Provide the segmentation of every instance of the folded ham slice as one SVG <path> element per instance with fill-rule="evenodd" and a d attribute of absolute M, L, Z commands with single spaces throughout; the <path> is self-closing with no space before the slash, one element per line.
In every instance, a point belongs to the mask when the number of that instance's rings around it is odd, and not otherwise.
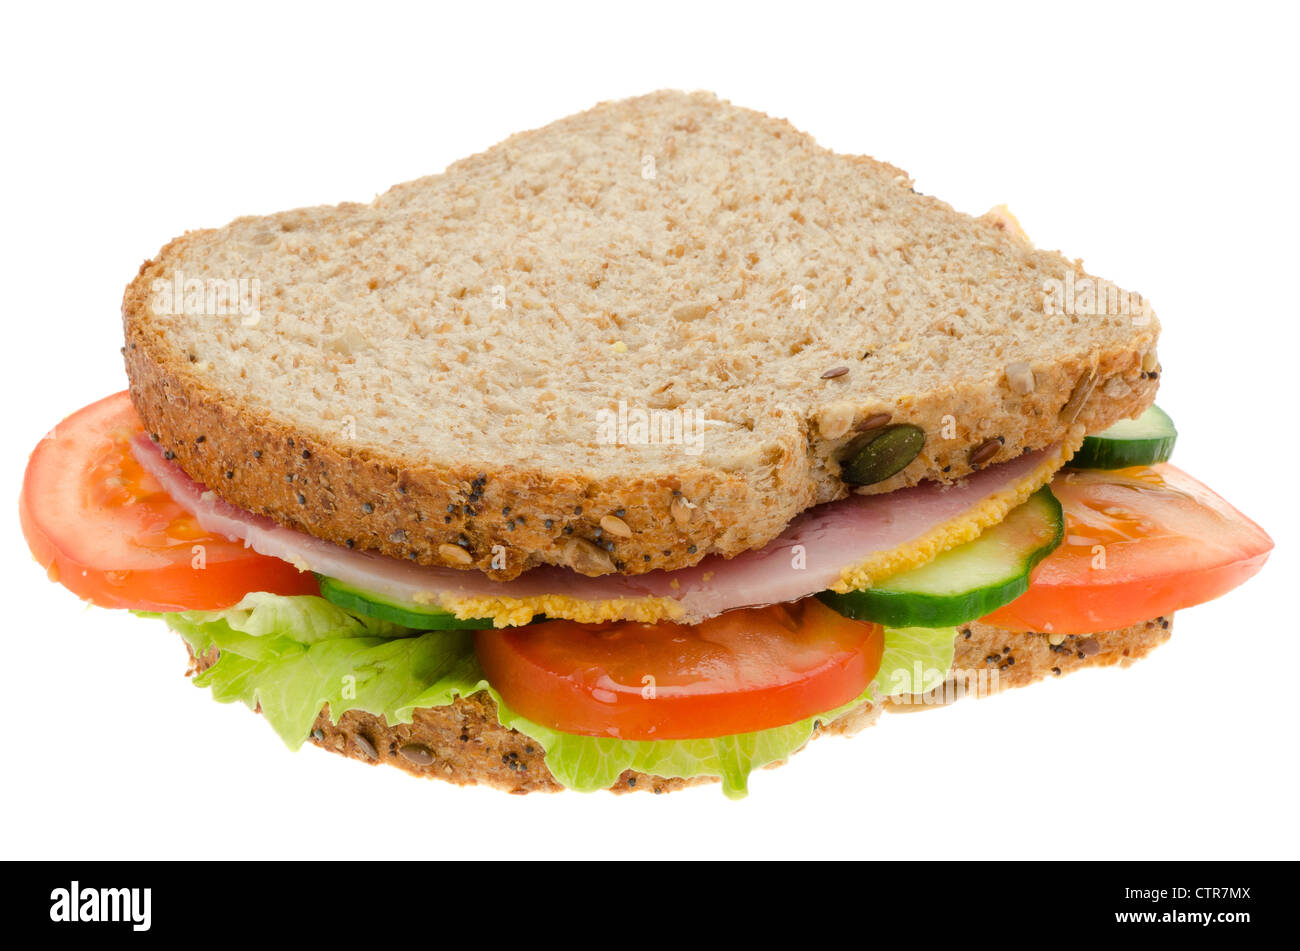
<path fill-rule="evenodd" d="M 885 494 L 849 497 L 813 508 L 794 519 L 780 536 L 762 548 L 728 559 L 710 556 L 690 568 L 633 575 L 583 576 L 561 567 L 540 566 L 510 581 L 494 581 L 478 571 L 422 566 L 370 552 L 348 549 L 235 507 L 191 478 L 142 433 L 133 438 L 133 452 L 141 463 L 182 507 L 192 512 L 203 529 L 243 542 L 254 550 L 398 602 L 445 605 L 463 615 L 461 605 L 478 600 L 533 602 L 547 598 L 546 614 L 586 620 L 596 616 L 590 606 L 603 603 L 601 617 L 648 618 L 643 606 L 648 598 L 668 608 L 657 615 L 692 622 L 733 609 L 793 601 L 833 587 L 855 567 L 928 539 L 927 548 L 946 525 L 968 525 L 976 512 L 1017 489 L 1020 499 L 1048 480 L 1059 461 L 1059 445 L 987 468 L 955 484 L 927 483 Z"/>

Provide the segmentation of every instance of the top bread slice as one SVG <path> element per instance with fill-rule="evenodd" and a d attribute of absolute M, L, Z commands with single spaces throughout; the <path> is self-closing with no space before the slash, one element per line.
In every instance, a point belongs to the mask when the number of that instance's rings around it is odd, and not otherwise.
<path fill-rule="evenodd" d="M 587 575 L 683 567 L 711 553 L 731 556 L 771 541 L 801 510 L 846 494 L 840 459 L 863 425 L 909 423 L 925 431 L 924 447 L 901 473 L 860 491 L 888 491 L 926 479 L 951 479 L 1061 439 L 1075 422 L 1094 432 L 1141 411 L 1155 398 L 1157 324 L 1154 317 L 1094 306 L 1053 307 L 1049 288 L 1085 286 L 1081 264 L 1031 246 L 1003 216 L 973 218 L 913 190 L 905 173 L 867 157 L 835 154 L 786 123 L 700 93 L 660 92 L 597 107 L 505 141 L 436 175 L 397 186 L 370 203 L 299 209 L 184 234 L 143 265 L 124 297 L 125 355 L 133 400 L 149 430 L 187 472 L 235 504 L 323 538 L 423 563 L 484 570 L 503 580 L 539 563 L 565 565 Z"/>

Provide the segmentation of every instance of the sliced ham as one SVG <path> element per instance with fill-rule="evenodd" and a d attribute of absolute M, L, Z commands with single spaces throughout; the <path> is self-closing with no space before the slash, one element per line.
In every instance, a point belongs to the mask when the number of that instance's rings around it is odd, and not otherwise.
<path fill-rule="evenodd" d="M 1025 480 L 1059 447 L 1050 447 L 986 469 L 952 485 L 926 483 L 882 495 L 855 496 L 818 506 L 795 518 L 780 536 L 764 547 L 729 559 L 711 556 L 689 568 L 632 575 L 583 576 L 563 568 L 541 565 L 510 581 L 498 582 L 477 571 L 423 566 L 370 552 L 352 550 L 298 531 L 232 505 L 193 480 L 142 433 L 133 438 L 133 451 L 140 462 L 182 507 L 192 512 L 203 529 L 243 542 L 252 549 L 396 601 L 424 603 L 440 597 L 521 599 L 560 595 L 580 601 L 596 602 L 653 597 L 675 600 L 684 608 L 683 620 L 697 620 L 733 609 L 793 601 L 827 589 L 850 567 L 915 541 L 945 523 L 957 520 L 994 495 Z"/>

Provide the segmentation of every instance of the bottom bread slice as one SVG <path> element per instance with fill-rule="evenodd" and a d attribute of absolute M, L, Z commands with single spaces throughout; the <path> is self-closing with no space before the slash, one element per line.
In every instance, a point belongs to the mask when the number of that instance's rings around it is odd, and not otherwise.
<path fill-rule="evenodd" d="M 333 724 L 326 707 L 317 718 L 310 739 L 318 747 L 373 765 L 387 763 L 419 776 L 442 779 L 460 785 L 484 784 L 516 794 L 562 790 L 546 768 L 543 749 L 532 739 L 498 723 L 495 703 L 485 691 L 446 706 L 416 709 L 410 724 L 388 724 L 384 718 L 352 709 Z M 1171 620 L 1163 616 L 1122 629 L 1085 635 L 1052 635 L 1034 632 L 1011 632 L 976 622 L 958 628 L 954 663 L 947 681 L 925 696 L 894 697 L 883 703 L 868 703 L 816 731 L 813 738 L 825 734 L 850 735 L 874 723 L 884 708 L 896 713 L 931 708 L 965 696 L 981 696 L 1089 667 L 1128 666 L 1170 638 Z M 648 791 L 660 793 L 715 780 L 705 777 L 688 780 L 657 777 L 629 770 L 623 773 L 611 788 L 612 792 Z M 191 676 L 216 662 L 215 652 L 199 657 L 191 656 Z"/>
<path fill-rule="evenodd" d="M 1128 666 L 1170 638 L 1172 625 L 1170 617 L 1160 617 L 1122 629 L 1083 635 L 1056 635 L 1032 632 L 1011 632 L 976 622 L 959 627 L 953 665 L 946 682 L 926 695 L 890 698 L 886 707 L 892 711 L 950 703 L 965 696 L 985 696 L 1010 688 L 1024 686 L 1049 677 L 1058 677 L 1087 667 Z"/>

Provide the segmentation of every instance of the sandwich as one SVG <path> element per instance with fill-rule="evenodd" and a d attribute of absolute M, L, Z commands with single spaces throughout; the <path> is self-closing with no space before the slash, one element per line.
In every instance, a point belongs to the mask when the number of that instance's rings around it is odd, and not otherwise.
<path fill-rule="evenodd" d="M 70 415 L 32 452 L 19 503 L 25 540 L 48 576 L 90 603 L 162 619 L 184 642 L 194 683 L 260 712 L 280 739 L 423 776 L 523 793 L 564 789 L 662 792 L 706 781 L 743 796 L 752 770 L 784 762 L 818 734 L 853 734 L 889 711 L 922 708 L 1141 658 L 1170 637 L 1173 612 L 1222 595 L 1260 570 L 1273 544 L 1263 530 L 1170 461 L 1177 431 L 1157 406 L 1159 324 L 1149 302 L 1032 243 L 1004 207 L 974 218 L 916 190 L 905 172 L 867 157 L 833 153 L 787 123 L 700 93 L 663 92 L 606 104 L 525 133 L 367 202 L 297 209 L 184 234 L 143 263 L 122 303 L 127 389 Z"/>

